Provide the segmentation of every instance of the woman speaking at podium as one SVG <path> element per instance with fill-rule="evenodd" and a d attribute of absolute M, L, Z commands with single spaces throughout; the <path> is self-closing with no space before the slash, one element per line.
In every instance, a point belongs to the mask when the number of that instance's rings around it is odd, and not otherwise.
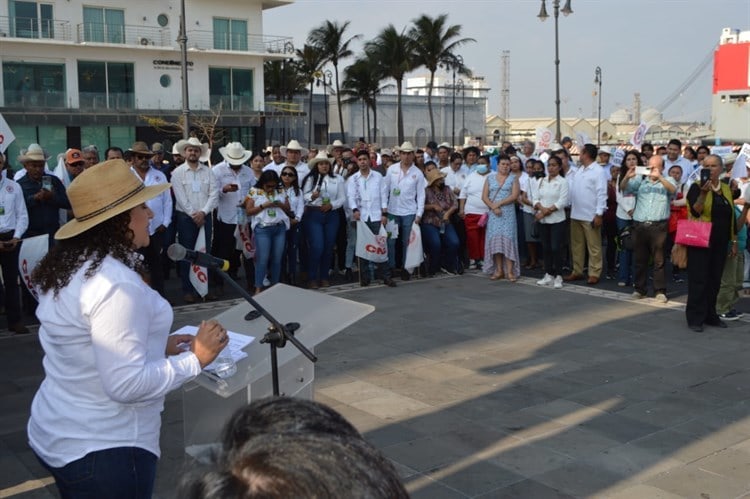
<path fill-rule="evenodd" d="M 165 395 L 194 377 L 217 356 L 228 340 L 225 328 L 213 321 L 202 324 L 195 337 L 188 335 L 168 336 L 174 315 L 169 303 L 144 282 L 144 267 L 136 249 L 148 246 L 151 211 L 144 203 L 169 187 L 169 183 L 145 187 L 123 160 L 111 160 L 87 169 L 67 189 L 75 218 L 59 229 L 55 236 L 57 243 L 35 268 L 31 278 L 39 295 L 38 317 L 40 321 L 39 338 L 45 353 L 43 361 L 45 377 L 32 403 L 28 432 L 30 446 L 53 476 L 62 497 L 146 498 L 152 495 L 159 449 L 160 417 Z"/>

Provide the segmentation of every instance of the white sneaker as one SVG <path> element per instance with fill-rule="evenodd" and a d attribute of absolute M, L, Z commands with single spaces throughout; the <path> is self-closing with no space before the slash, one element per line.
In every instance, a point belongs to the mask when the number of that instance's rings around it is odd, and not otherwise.
<path fill-rule="evenodd" d="M 548 286 L 552 284 L 554 280 L 554 278 L 550 275 L 545 273 L 544 277 L 541 280 L 537 281 L 537 285 L 542 286 Z"/>
<path fill-rule="evenodd" d="M 266 287 L 270 286 L 271 282 L 270 281 L 267 277 L 264 277 L 263 284 L 264 287 Z"/>
<path fill-rule="evenodd" d="M 637 291 L 634 291 L 631 296 L 633 300 L 639 300 L 643 298 L 646 296 Z"/>
<path fill-rule="evenodd" d="M 655 300 L 660 303 L 667 303 L 668 300 L 665 294 L 663 293 L 659 293 L 655 295 Z"/>
<path fill-rule="evenodd" d="M 554 286 L 552 286 L 556 289 L 562 289 L 563 285 L 563 279 L 561 275 L 559 275 L 554 278 Z"/>

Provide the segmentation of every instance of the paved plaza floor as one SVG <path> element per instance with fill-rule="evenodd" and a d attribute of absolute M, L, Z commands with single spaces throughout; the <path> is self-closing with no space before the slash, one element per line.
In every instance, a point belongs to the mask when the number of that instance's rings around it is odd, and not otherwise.
<path fill-rule="evenodd" d="M 542 289 L 529 277 L 514 284 L 469 273 L 459 276 L 399 283 L 398 288 L 341 286 L 327 290 L 337 296 L 375 306 L 375 312 L 317 347 L 315 397 L 343 414 L 394 463 L 413 498 L 519 498 L 607 497 L 625 499 L 693 497 L 703 499 L 750 497 L 750 324 L 743 320 L 730 323 L 728 329 L 707 328 L 701 335 L 687 329 L 680 299 L 661 306 L 650 299 L 629 301 L 626 294 L 603 289 L 566 285 L 563 290 Z M 42 376 L 41 352 L 36 335 L 0 338 L 0 497 L 35 498 L 57 497 L 53 485 L 26 445 L 25 428 L 30 402 Z M 181 392 L 167 397 L 156 498 L 174 497 L 174 487 L 188 465 L 182 449 Z M 218 314 L 236 301 L 176 308 L 175 328 Z"/>

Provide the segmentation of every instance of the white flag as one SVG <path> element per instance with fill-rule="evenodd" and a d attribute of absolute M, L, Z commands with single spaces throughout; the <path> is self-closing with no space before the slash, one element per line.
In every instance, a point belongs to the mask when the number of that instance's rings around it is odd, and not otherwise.
<path fill-rule="evenodd" d="M 576 132 L 576 141 L 578 146 L 578 150 L 581 152 L 585 144 L 591 143 L 591 140 L 589 136 L 583 132 Z"/>
<path fill-rule="evenodd" d="M 192 285 L 196 291 L 201 297 L 205 297 L 208 293 L 208 278 L 207 269 L 196 264 L 192 263 L 190 265 L 189 278 Z M 205 228 L 202 226 L 197 236 L 194 250 L 199 252 L 206 253 L 206 245 Z"/>
<path fill-rule="evenodd" d="M 414 223 L 410 234 L 404 263 L 404 267 L 409 273 L 424 261 L 424 256 L 422 244 L 421 231 L 419 224 Z"/>
<path fill-rule="evenodd" d="M 249 259 L 253 259 L 255 255 L 255 249 L 254 238 L 250 231 L 249 224 L 240 224 L 242 225 L 237 225 L 234 234 L 236 244 L 235 249 L 242 251 L 245 258 Z"/>
<path fill-rule="evenodd" d="M 552 132 L 549 128 L 540 128 L 542 127 L 536 129 L 536 151 L 543 151 L 549 149 L 554 136 Z"/>
<path fill-rule="evenodd" d="M 631 136 L 630 142 L 632 145 L 640 150 L 641 146 L 644 142 L 645 136 L 649 128 L 648 124 L 642 121 L 633 133 L 632 138 Z"/>
<path fill-rule="evenodd" d="M 34 298 L 38 300 L 38 295 L 31 283 L 31 275 L 39 262 L 48 252 L 49 237 L 47 233 L 22 240 L 19 252 L 19 272 L 22 280 L 25 285 Z"/>
<path fill-rule="evenodd" d="M 7 123 L 0 113 L 0 153 L 4 153 L 9 145 L 15 140 L 15 136 Z"/>
<path fill-rule="evenodd" d="M 388 235 L 385 227 L 381 224 L 377 235 L 372 233 L 364 221 L 360 220 L 357 223 L 357 235 L 355 253 L 356 256 L 367 260 L 380 263 L 388 261 L 387 244 Z"/>

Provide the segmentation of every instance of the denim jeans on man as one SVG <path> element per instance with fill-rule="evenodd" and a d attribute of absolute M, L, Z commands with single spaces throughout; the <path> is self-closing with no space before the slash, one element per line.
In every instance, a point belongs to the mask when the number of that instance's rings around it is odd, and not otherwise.
<path fill-rule="evenodd" d="M 91 452 L 83 457 L 60 468 L 52 468 L 38 458 L 41 463 L 53 476 L 62 499 L 151 499 L 153 491 L 157 464 L 157 457 L 149 451 L 135 447 L 120 447 Z"/>
<path fill-rule="evenodd" d="M 451 273 L 456 271 L 459 240 L 454 228 L 450 223 L 444 225 L 444 233 L 439 233 L 441 228 L 429 223 L 423 223 L 420 225 L 423 245 L 428 258 L 428 274 L 432 275 L 438 272 L 442 266 Z"/>
<path fill-rule="evenodd" d="M 414 221 L 416 217 L 415 215 L 398 216 L 396 215 L 389 215 L 389 219 L 393 219 L 398 226 L 399 231 L 398 238 L 402 243 L 403 253 L 403 260 L 405 263 L 409 239 Z M 393 270 L 396 266 L 396 239 L 388 237 L 388 259 L 389 267 Z"/>
<path fill-rule="evenodd" d="M 190 250 L 194 249 L 197 237 L 200 229 L 191 218 L 191 216 L 183 212 L 175 211 L 175 223 L 178 233 L 177 240 L 181 245 Z M 180 261 L 178 264 L 178 270 L 181 282 L 183 294 L 196 293 L 189 279 L 190 262 L 184 261 Z M 212 232 L 211 215 L 204 217 L 204 221 L 206 244 L 206 249 L 210 248 L 212 237 Z M 209 278 L 212 272 L 208 269 Z"/>
<path fill-rule="evenodd" d="M 311 281 L 328 280 L 333 254 L 333 248 L 335 243 L 339 225 L 339 213 L 335 210 L 324 212 L 314 207 L 308 207 L 305 212 L 304 230 L 308 246 L 308 279 Z"/>
<path fill-rule="evenodd" d="M 271 285 L 277 284 L 280 279 L 282 261 L 286 240 L 286 228 L 284 222 L 263 227 L 260 223 L 254 227 L 255 245 L 255 284 L 256 288 L 263 288 L 263 281 L 270 269 L 270 281 Z"/>
<path fill-rule="evenodd" d="M 628 286 L 632 284 L 633 272 L 633 251 L 620 247 L 619 250 L 619 258 L 618 283 L 623 282 Z M 633 223 L 632 220 L 627 220 L 616 217 L 616 225 L 618 233 L 619 234 L 625 226 L 631 226 L 631 231 Z M 631 234 L 631 243 L 633 239 L 632 232 Z"/>

